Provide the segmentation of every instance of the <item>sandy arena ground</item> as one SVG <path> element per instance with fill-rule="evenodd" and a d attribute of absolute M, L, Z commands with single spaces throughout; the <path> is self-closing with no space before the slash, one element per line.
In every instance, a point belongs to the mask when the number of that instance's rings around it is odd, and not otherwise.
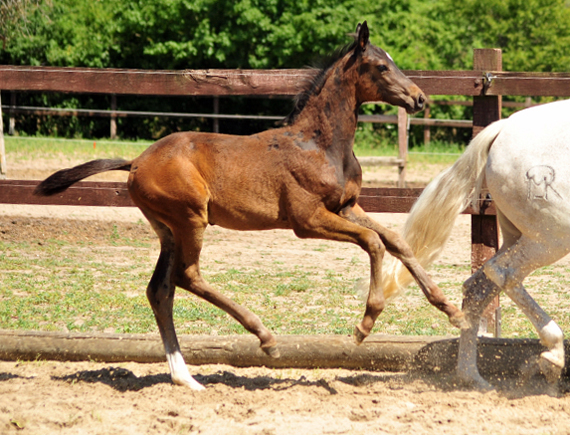
<path fill-rule="evenodd" d="M 570 434 L 570 396 L 565 389 L 541 387 L 532 390 L 504 388 L 497 392 L 483 393 L 463 390 L 434 375 L 420 377 L 410 373 L 392 373 L 317 369 L 311 370 L 252 368 L 237 368 L 219 365 L 191 367 L 191 371 L 207 390 L 198 393 L 171 384 L 166 364 L 154 364 L 34 361 L 30 362 L 0 362 L 0 434 L 147 434 L 355 434 Z M 139 210 L 119 209 L 16 206 L 0 205 L 0 217 L 46 219 L 64 217 L 71 221 L 137 222 L 141 217 Z M 469 262 L 469 219 L 461 217 L 441 261 L 450 263 Z M 273 243 L 280 247 L 281 255 L 287 255 L 287 244 L 279 244 L 280 232 L 249 234 L 259 238 L 259 244 Z M 375 215 L 376 219 L 397 230 L 406 218 L 401 215 Z M 11 178 L 25 178 L 25 171 L 15 168 Z M 227 233 L 228 252 L 236 241 L 233 234 Z M 419 184 L 432 175 L 423 173 L 416 177 Z M 366 174 L 367 180 L 379 177 L 371 172 Z M 43 176 L 47 169 L 41 166 L 38 173 Z M 389 176 L 395 179 L 394 169 L 390 169 Z M 313 261 L 324 261 L 318 255 Z"/>

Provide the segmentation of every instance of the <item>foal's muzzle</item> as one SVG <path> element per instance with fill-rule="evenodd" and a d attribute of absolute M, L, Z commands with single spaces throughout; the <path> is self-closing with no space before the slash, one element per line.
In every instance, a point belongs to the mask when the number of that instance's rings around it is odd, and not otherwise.
<path fill-rule="evenodd" d="M 424 109 L 427 98 L 421 89 L 415 85 L 414 85 L 410 93 L 411 100 L 412 100 L 406 109 L 407 113 L 411 114 L 415 113 Z"/>

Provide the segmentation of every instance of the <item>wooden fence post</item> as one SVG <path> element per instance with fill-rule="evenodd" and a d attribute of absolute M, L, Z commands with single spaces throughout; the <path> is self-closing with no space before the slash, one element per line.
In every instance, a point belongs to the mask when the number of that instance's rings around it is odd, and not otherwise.
<path fill-rule="evenodd" d="M 406 111 L 403 107 L 398 107 L 398 134 L 399 158 L 400 162 L 398 168 L 399 172 L 398 187 L 401 188 L 405 188 L 406 167 L 407 163 L 408 149 L 408 123 L 409 119 Z"/>
<path fill-rule="evenodd" d="M 6 170 L 7 172 L 6 166 L 5 147 L 4 140 L 3 125 L 3 121 L 1 105 L 1 94 L 0 96 L 0 179 L 6 179 Z"/>
<path fill-rule="evenodd" d="M 429 125 L 424 125 L 424 145 L 426 150 L 427 150 L 431 140 L 431 130 Z M 424 114 L 424 119 L 429 119 L 430 117 L 430 105 L 429 103 L 425 105 Z"/>
<path fill-rule="evenodd" d="M 115 112 L 117 109 L 117 101 L 116 94 L 112 94 L 111 97 L 111 106 L 110 127 L 110 139 L 112 139 L 113 140 L 117 138 L 117 124 L 116 120 L 117 116 Z"/>
<path fill-rule="evenodd" d="M 492 84 L 493 77 L 492 72 L 502 71 L 502 53 L 500 49 L 474 49 L 474 70 L 483 72 L 484 85 L 482 95 L 473 97 L 473 138 L 489 124 L 501 118 L 502 96 L 487 96 L 486 92 Z M 496 216 L 481 215 L 472 215 L 472 273 L 479 268 L 496 253 L 499 244 L 497 220 Z M 500 304 L 498 295 L 486 309 L 483 315 L 480 327 L 480 334 L 492 333 L 496 337 L 500 336 Z M 486 194 L 484 190 L 482 195 Z"/>
<path fill-rule="evenodd" d="M 213 105 L 214 113 L 215 115 L 219 115 L 219 98 L 218 96 L 214 96 L 213 101 Z M 215 133 L 219 133 L 220 129 L 219 128 L 219 119 L 214 117 L 213 122 L 213 132 Z"/>
<path fill-rule="evenodd" d="M 12 91 L 10 95 L 10 99 L 9 120 L 9 127 L 8 134 L 12 137 L 15 133 L 15 122 L 14 109 L 16 105 L 16 92 Z"/>

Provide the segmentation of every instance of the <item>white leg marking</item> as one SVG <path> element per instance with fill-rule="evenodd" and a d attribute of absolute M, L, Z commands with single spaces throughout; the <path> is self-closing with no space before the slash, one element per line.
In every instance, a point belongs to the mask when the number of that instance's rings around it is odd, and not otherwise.
<path fill-rule="evenodd" d="M 565 363 L 564 348 L 563 340 L 564 334 L 560 328 L 534 300 L 526 291 L 521 284 L 507 292 L 508 296 L 517 304 L 529 319 L 536 329 L 540 337 L 541 344 L 547 347 L 548 351 L 541 353 L 541 359 L 547 361 L 556 367 L 563 368 Z"/>
<path fill-rule="evenodd" d="M 558 367 L 563 368 L 565 363 L 563 339 L 563 332 L 554 321 L 550 320 L 550 322 L 542 328 L 539 332 L 542 344 L 549 348 L 549 350 L 541 354 L 541 357 Z"/>
<path fill-rule="evenodd" d="M 169 366 L 173 383 L 180 385 L 189 387 L 194 390 L 198 391 L 206 389 L 205 387 L 195 380 L 190 374 L 184 360 L 182 354 L 178 351 L 171 353 L 167 353 L 166 356 Z"/>
<path fill-rule="evenodd" d="M 563 333 L 559 326 L 551 319 L 539 332 L 541 339 L 541 343 L 550 348 L 560 344 L 563 340 Z"/>

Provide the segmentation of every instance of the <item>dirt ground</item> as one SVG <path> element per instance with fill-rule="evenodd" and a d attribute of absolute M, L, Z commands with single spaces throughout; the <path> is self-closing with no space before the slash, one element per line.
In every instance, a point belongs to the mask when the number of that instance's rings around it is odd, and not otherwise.
<path fill-rule="evenodd" d="M 206 386 L 205 391 L 197 393 L 171 384 L 166 364 L 25 361 L 0 363 L 0 433 L 44 434 L 49 433 L 80 434 L 267 434 L 479 434 L 570 434 L 570 396 L 567 388 L 552 388 L 543 383 L 532 389 L 501 384 L 500 390 L 485 394 L 461 389 L 436 374 L 419 376 L 412 373 L 393 373 L 323 369 L 306 370 L 292 369 L 242 368 L 219 365 L 190 367 L 191 372 Z M 10 237 L 17 239 L 28 236 L 30 231 L 46 231 L 54 226 L 53 219 L 65 217 L 68 237 L 97 237 L 96 227 L 112 222 L 134 231 L 128 237 L 136 237 L 141 225 L 131 225 L 142 218 L 138 210 L 124 209 L 17 206 L 0 205 L 0 222 L 4 222 L 4 232 L 10 222 Z M 441 261 L 453 264 L 469 262 L 469 220 L 461 217 Z M 281 232 L 248 233 L 248 245 L 254 237 L 259 245 L 271 243 L 279 249 L 277 255 L 294 257 L 300 255 L 296 247 L 280 242 Z M 10 178 L 34 178 L 51 170 L 38 163 L 35 168 L 14 168 Z M 385 178 L 395 179 L 394 169 L 365 172 L 365 181 L 369 186 Z M 385 225 L 399 229 L 406 215 L 374 215 Z M 409 173 L 410 182 L 424 184 L 433 175 L 424 169 L 421 173 Z M 230 254 L 240 239 L 233 233 L 223 233 L 227 245 L 225 256 Z M 242 247 L 241 261 L 255 261 L 256 251 Z M 328 253 L 303 257 L 303 261 L 324 262 Z M 222 243 L 217 249 L 224 253 Z"/>

